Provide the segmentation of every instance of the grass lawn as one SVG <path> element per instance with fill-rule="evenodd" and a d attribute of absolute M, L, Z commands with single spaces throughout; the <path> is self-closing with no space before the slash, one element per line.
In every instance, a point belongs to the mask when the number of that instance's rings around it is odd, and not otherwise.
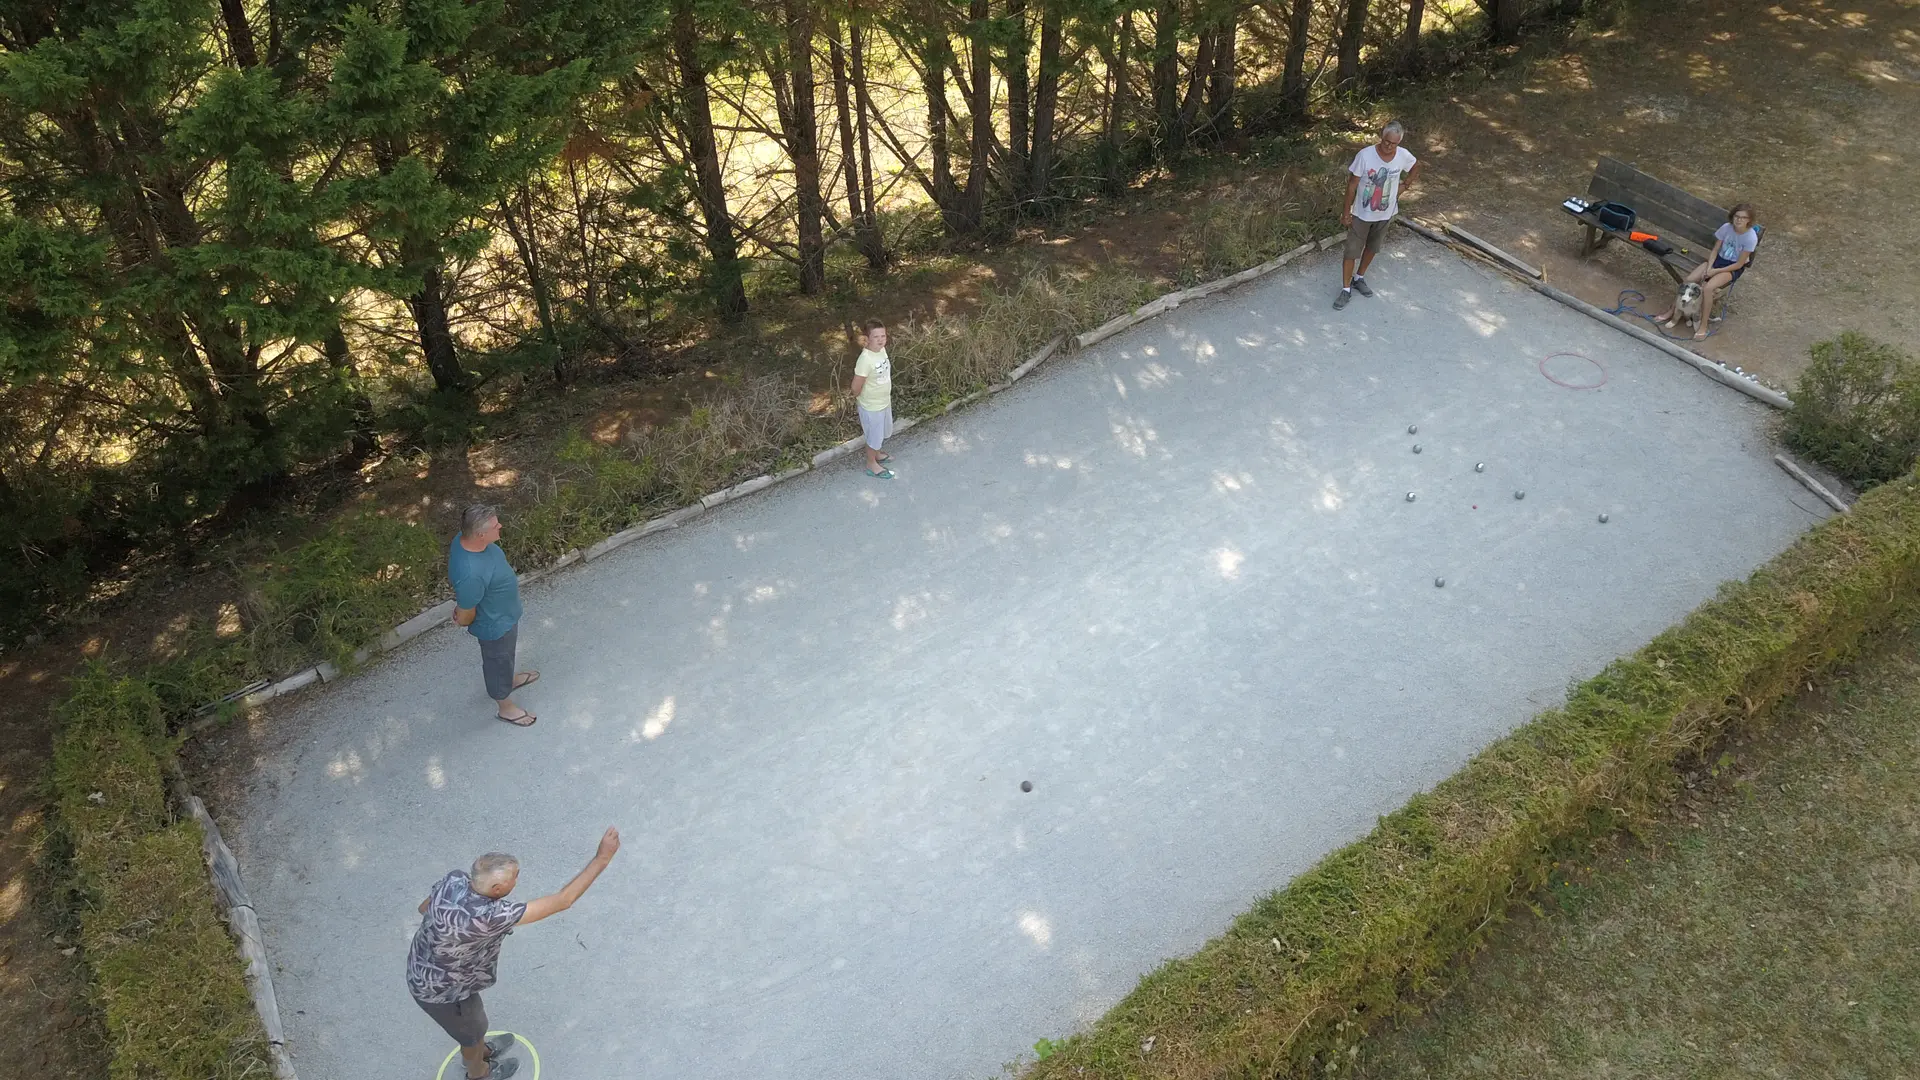
<path fill-rule="evenodd" d="M 1703 765 L 1665 819 L 1566 865 L 1539 901 L 1541 915 L 1511 922 L 1429 1013 L 1363 1048 L 1351 1074 L 1374 1080 L 1459 1077 L 1890 1078 L 1920 1076 L 1920 628 L 1880 645 L 1833 682 L 1759 723 L 1752 735 Z"/>

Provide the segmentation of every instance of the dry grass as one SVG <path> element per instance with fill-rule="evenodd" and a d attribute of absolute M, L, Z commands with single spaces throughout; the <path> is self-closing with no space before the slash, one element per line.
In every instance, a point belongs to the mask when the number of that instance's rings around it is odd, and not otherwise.
<path fill-rule="evenodd" d="M 171 754 L 164 698 L 150 685 L 95 665 L 80 677 L 63 707 L 53 775 L 61 839 L 70 852 L 83 955 L 94 974 L 94 992 L 108 1038 L 111 1080 L 231 1080 L 268 1076 L 264 1035 L 247 994 L 235 946 L 216 913 L 195 825 L 172 820 L 162 780 L 161 756 Z"/>
<path fill-rule="evenodd" d="M 1297 194 L 1286 183 L 1255 179 L 1217 191 L 1193 208 L 1176 244 L 1179 284 L 1196 284 L 1247 269 L 1314 238 L 1314 216 L 1297 199 Z"/>
<path fill-rule="evenodd" d="M 1784 708 L 1688 775 L 1688 795 L 1640 838 L 1617 837 L 1559 863 L 1536 905 L 1545 919 L 1522 918 L 1499 933 L 1481 960 L 1431 1013 L 1363 1049 L 1355 1075 L 1372 1080 L 1517 1076 L 1756 1077 L 1907 1076 L 1920 1055 L 1920 868 L 1914 840 L 1920 812 L 1920 633 L 1894 638 L 1839 683 Z"/>
<path fill-rule="evenodd" d="M 1105 267 L 1083 271 L 1035 269 L 1018 277 L 1010 288 L 987 291 L 972 315 L 902 325 L 889 333 L 894 360 L 895 412 L 905 416 L 984 388 L 1002 379 L 1014 367 L 1056 335 L 1087 329 L 1135 307 L 1152 296 L 1152 282 L 1121 268 Z"/>

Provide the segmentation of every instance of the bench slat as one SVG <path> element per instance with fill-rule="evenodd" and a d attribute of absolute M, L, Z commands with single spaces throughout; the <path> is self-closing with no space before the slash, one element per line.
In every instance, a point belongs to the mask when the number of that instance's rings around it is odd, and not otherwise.
<path fill-rule="evenodd" d="M 1714 231 L 1726 221 L 1726 211 L 1616 159 L 1601 156 L 1589 187 L 1589 195 L 1598 200 L 1617 201 L 1633 207 L 1638 215 L 1665 229 L 1668 233 L 1704 248 L 1712 245 Z"/>

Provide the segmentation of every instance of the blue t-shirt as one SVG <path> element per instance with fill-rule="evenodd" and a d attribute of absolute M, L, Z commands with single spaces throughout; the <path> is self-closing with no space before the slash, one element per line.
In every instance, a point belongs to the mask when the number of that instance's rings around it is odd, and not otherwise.
<path fill-rule="evenodd" d="M 1715 236 L 1717 243 L 1716 256 L 1723 265 L 1730 265 L 1738 260 L 1742 255 L 1756 250 L 1759 239 L 1758 231 L 1751 226 L 1743 233 L 1737 232 L 1731 224 L 1723 224 L 1716 231 Z"/>
<path fill-rule="evenodd" d="M 460 608 L 477 608 L 475 620 L 468 628 L 471 634 L 483 642 L 499 639 L 516 625 L 522 614 L 517 578 L 497 542 L 478 552 L 466 550 L 456 534 L 450 546 L 447 577 L 454 590 L 456 605 Z"/>

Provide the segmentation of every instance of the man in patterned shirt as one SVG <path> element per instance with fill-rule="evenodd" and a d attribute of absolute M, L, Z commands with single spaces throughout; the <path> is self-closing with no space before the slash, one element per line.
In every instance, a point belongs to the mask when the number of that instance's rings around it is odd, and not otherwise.
<path fill-rule="evenodd" d="M 610 862 L 621 844 L 616 828 L 608 828 L 594 857 L 561 891 L 524 904 L 504 899 L 517 883 L 518 863 L 514 856 L 491 852 L 475 860 L 470 872 L 452 871 L 437 883 L 418 909 L 425 916 L 412 941 L 407 962 L 407 985 L 417 1004 L 459 1043 L 468 1080 L 506 1080 L 518 1069 L 517 1059 L 495 1063 L 496 1056 L 514 1044 L 510 1032 L 492 1041 L 486 1038 L 488 1022 L 479 993 L 495 984 L 499 951 L 506 935 L 519 925 L 535 922 L 572 907 Z"/>

